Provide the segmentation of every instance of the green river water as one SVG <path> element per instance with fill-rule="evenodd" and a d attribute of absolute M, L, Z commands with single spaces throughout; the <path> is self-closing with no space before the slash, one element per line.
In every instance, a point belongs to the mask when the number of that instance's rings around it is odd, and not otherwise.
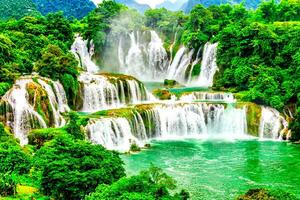
<path fill-rule="evenodd" d="M 284 142 L 264 141 L 249 140 L 247 141 L 216 141 L 184 140 L 182 141 L 154 141 L 151 148 L 140 153 L 122 157 L 125 163 L 125 167 L 128 175 L 133 175 L 144 169 L 147 169 L 152 163 L 156 166 L 160 167 L 166 172 L 177 180 L 178 188 L 185 188 L 191 193 L 192 199 L 218 200 L 227 199 L 232 199 L 252 188 L 269 188 L 286 190 L 293 193 L 300 198 L 300 145 L 297 145 Z"/>

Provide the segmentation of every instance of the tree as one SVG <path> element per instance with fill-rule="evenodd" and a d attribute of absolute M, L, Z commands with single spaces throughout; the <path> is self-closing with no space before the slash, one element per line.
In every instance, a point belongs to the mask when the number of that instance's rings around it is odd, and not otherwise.
<path fill-rule="evenodd" d="M 16 178 L 17 176 L 27 174 L 31 167 L 31 159 L 30 155 L 26 154 L 19 145 L 18 143 L 8 131 L 7 131 L 2 123 L 0 123 L 0 164 L 1 162 L 0 169 L 0 195 L 6 196 L 16 194 L 16 187 L 17 183 Z"/>
<path fill-rule="evenodd" d="M 117 153 L 106 150 L 100 145 L 94 145 L 88 142 L 79 140 L 73 140 L 66 136 L 58 136 L 39 150 L 37 152 L 34 159 L 34 165 L 36 169 L 36 173 L 40 174 L 41 190 L 44 194 L 49 195 L 57 199 L 82 199 L 87 194 L 94 191 L 98 184 L 110 184 L 115 181 L 116 181 L 125 175 L 122 161 Z"/>
<path fill-rule="evenodd" d="M 76 98 L 79 86 L 77 79 L 77 75 L 79 74 L 77 70 L 78 62 L 75 58 L 71 53 L 64 53 L 58 46 L 54 45 L 49 45 L 42 50 L 42 58 L 37 61 L 35 65 L 34 70 L 40 74 L 41 76 L 48 77 L 55 80 L 60 80 L 65 89 L 70 105 L 74 105 L 74 99 Z"/>
<path fill-rule="evenodd" d="M 75 139 L 81 139 L 81 140 L 85 139 L 85 136 L 81 129 L 81 126 L 86 126 L 88 122 L 88 118 L 86 118 L 80 119 L 77 113 L 75 112 L 70 112 L 69 115 L 69 121 L 66 127 L 67 132 L 72 134 L 73 135 Z"/>
<path fill-rule="evenodd" d="M 166 174 L 159 168 L 152 166 L 147 170 L 142 172 L 138 175 L 121 179 L 111 185 L 107 185 L 103 184 L 98 186 L 95 192 L 86 197 L 86 200 L 94 200 L 98 199 L 107 200 L 113 199 L 118 200 L 123 200 L 127 199 L 134 200 L 156 200 L 160 199 L 185 200 L 189 198 L 189 194 L 185 191 L 182 191 L 178 194 L 172 195 L 169 193 L 169 189 L 171 190 L 176 188 L 175 181 L 171 177 Z"/>

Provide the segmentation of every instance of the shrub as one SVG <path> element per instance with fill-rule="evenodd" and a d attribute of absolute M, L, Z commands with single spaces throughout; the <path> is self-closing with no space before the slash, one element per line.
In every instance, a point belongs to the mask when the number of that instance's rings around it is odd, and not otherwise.
<path fill-rule="evenodd" d="M 110 184 L 115 181 L 116 181 L 125 175 L 122 161 L 117 153 L 106 150 L 100 145 L 94 145 L 88 142 L 79 140 L 73 140 L 65 135 L 63 136 L 58 136 L 39 150 L 37 152 L 34 159 L 34 165 L 36 169 L 35 173 L 40 174 L 41 190 L 44 194 L 49 195 L 56 199 L 82 199 L 85 195 L 94 191 L 98 184 Z"/>

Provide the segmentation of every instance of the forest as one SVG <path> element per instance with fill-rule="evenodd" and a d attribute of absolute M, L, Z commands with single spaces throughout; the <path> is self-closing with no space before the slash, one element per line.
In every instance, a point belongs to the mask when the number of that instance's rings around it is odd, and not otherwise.
<path fill-rule="evenodd" d="M 103 65 L 104 56 L 100 53 L 109 45 L 108 36 L 112 31 L 114 19 L 124 12 L 134 19 L 126 24 L 128 31 L 155 29 L 164 40 L 164 45 L 169 48 L 175 38 L 175 50 L 182 44 L 192 49 L 198 49 L 207 42 L 218 42 L 217 62 L 219 70 L 214 78 L 213 89 L 237 94 L 241 100 L 271 107 L 289 115 L 290 121 L 289 127 L 292 133 L 291 141 L 300 141 L 300 0 L 283 0 L 277 3 L 273 0 L 260 3 L 257 9 L 247 9 L 242 3 L 234 5 L 226 4 L 209 6 L 197 5 L 187 14 L 181 11 L 172 12 L 163 8 L 146 10 L 144 15 L 114 1 L 106 0 L 93 10 L 91 5 L 83 5 L 85 12 L 74 18 L 76 10 L 68 16 L 61 12 L 52 13 L 52 7 L 39 8 L 40 13 L 34 9 L 22 16 L 17 15 L 21 12 L 17 10 L 0 22 L 0 97 L 4 96 L 19 77 L 35 73 L 61 83 L 66 93 L 68 104 L 72 110 L 76 110 L 75 103 L 80 85 L 78 78 L 82 69 L 79 62 L 70 50 L 76 34 L 80 34 L 85 39 L 95 44 L 95 55 L 98 64 Z M 21 146 L 8 127 L 0 122 L 0 196 L 28 199 L 103 199 L 136 200 L 165 199 L 183 200 L 191 198 L 187 188 L 178 188 L 175 180 L 155 165 L 134 176 L 126 176 L 123 162 L 118 152 L 106 150 L 102 145 L 95 145 L 88 141 L 82 127 L 87 124 L 87 117 L 71 111 L 66 116 L 68 123 L 60 128 L 38 129 L 29 133 L 29 145 Z M 291 194 L 264 189 L 250 191 L 236 199 L 255 199 L 254 195 L 260 195 L 268 199 L 298 199 Z M 197 76 L 200 72 L 200 64 L 191 72 Z M 31 190 L 32 194 L 21 194 L 25 190 Z M 36 7 L 25 3 L 21 6 Z M 4 112 L 4 107 L 0 105 L 0 112 Z M 177 39 L 173 36 L 177 32 Z"/>

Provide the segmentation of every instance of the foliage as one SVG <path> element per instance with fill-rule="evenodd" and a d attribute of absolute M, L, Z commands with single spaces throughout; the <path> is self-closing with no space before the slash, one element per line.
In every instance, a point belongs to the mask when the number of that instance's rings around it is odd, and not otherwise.
<path fill-rule="evenodd" d="M 28 172 L 30 168 L 30 157 L 25 153 L 22 150 L 19 146 L 14 146 L 6 144 L 1 144 L 0 149 L 0 158 L 1 164 L 0 169 L 0 173 L 6 173 L 13 172 L 19 174 L 24 174 Z"/>
<path fill-rule="evenodd" d="M 42 76 L 51 78 L 54 80 L 60 80 L 65 89 L 70 105 L 73 105 L 73 100 L 76 98 L 79 86 L 77 79 L 78 72 L 77 69 L 78 63 L 74 57 L 71 53 L 64 53 L 58 46 L 54 45 L 49 45 L 42 50 L 42 54 L 41 58 L 36 62 L 34 70 L 38 72 Z"/>
<path fill-rule="evenodd" d="M 159 30 L 161 32 L 166 36 L 167 36 L 166 39 L 168 39 L 173 36 L 174 33 L 182 28 L 187 18 L 187 16 L 182 12 L 172 12 L 164 8 L 160 8 L 162 9 L 154 9 L 148 10 L 145 12 L 146 22 L 146 26 L 150 27 L 150 28 Z"/>
<path fill-rule="evenodd" d="M 110 184 L 125 175 L 123 166 L 123 163 L 117 153 L 108 151 L 99 145 L 93 145 L 89 142 L 78 140 L 73 140 L 66 136 L 56 137 L 56 138 L 38 150 L 34 159 L 34 165 L 36 169 L 36 173 L 40 174 L 41 182 L 41 191 L 47 195 L 49 195 L 57 199 L 82 199 L 87 194 L 94 191 L 97 185 L 102 184 Z"/>
<path fill-rule="evenodd" d="M 20 1 L 16 0 L 1 0 L 0 13 L 0 20 L 2 19 L 17 18 L 17 19 L 21 18 L 25 16 L 35 16 L 40 15 L 36 8 L 36 7 L 32 0 L 24 0 Z"/>
<path fill-rule="evenodd" d="M 28 142 L 31 146 L 32 145 L 36 146 L 37 149 L 39 149 L 47 142 L 53 139 L 57 136 L 64 135 L 68 134 L 64 127 L 62 128 L 50 128 L 38 129 L 31 131 L 28 135 Z"/>
<path fill-rule="evenodd" d="M 74 0 L 70 1 L 60 0 L 33 0 L 33 1 L 36 5 L 37 8 L 43 15 L 47 15 L 48 13 L 52 13 L 60 11 L 63 11 L 64 15 L 69 18 L 74 17 L 80 19 L 84 17 L 85 16 L 96 7 L 92 1 L 88 0 Z"/>
<path fill-rule="evenodd" d="M 16 191 L 17 184 L 15 180 L 15 175 L 9 172 L 3 173 L 4 172 L 0 172 L 0 196 L 6 196 L 13 195 L 17 192 Z"/>
<path fill-rule="evenodd" d="M 141 151 L 141 149 L 137 144 L 133 143 L 132 145 L 131 143 L 130 150 L 132 152 L 137 152 Z"/>
<path fill-rule="evenodd" d="M 69 50 L 73 40 L 73 33 L 71 28 L 70 21 L 66 20 L 61 13 L 51 14 L 45 17 L 25 17 L 19 20 L 12 19 L 8 21 L 0 21 L 0 82 L 2 82 L 10 84 L 22 74 L 29 74 L 33 72 L 33 67 L 36 62 L 39 64 L 37 69 L 40 70 L 51 77 L 52 71 L 49 73 L 50 68 L 52 68 L 51 64 L 54 64 L 55 70 L 62 70 L 59 75 L 61 76 L 65 73 L 71 73 L 74 77 L 77 72 L 73 67 L 77 62 L 74 57 L 69 54 Z M 53 63 L 47 63 L 48 65 L 45 69 L 41 70 L 43 66 L 43 61 Z M 55 55 L 60 57 L 55 59 L 50 58 Z M 58 74 L 54 73 L 52 74 L 57 78 Z M 44 51 L 51 50 L 49 54 Z"/>
<path fill-rule="evenodd" d="M 0 84 L 0 96 L 2 96 L 10 89 L 11 85 L 10 83 L 2 82 Z"/>
<path fill-rule="evenodd" d="M 86 200 L 93 200 L 99 199 L 108 200 L 112 199 L 121 200 L 129 199 L 138 200 L 152 200 L 165 199 L 184 200 L 189 198 L 189 193 L 185 191 L 181 191 L 181 193 L 172 195 L 168 191 L 176 188 L 176 183 L 171 177 L 166 174 L 159 168 L 153 166 L 148 169 L 150 170 L 143 171 L 138 175 L 121 179 L 111 185 L 107 185 L 103 184 L 98 186 L 95 192 L 86 197 Z"/>
<path fill-rule="evenodd" d="M 237 4 L 242 3 L 248 8 L 255 8 L 262 2 L 259 0 L 231 0 L 233 1 L 225 0 L 212 0 L 208 1 L 204 0 L 189 0 L 182 6 L 182 10 L 183 10 L 187 13 L 191 11 L 193 7 L 197 5 L 198 4 L 200 4 L 206 7 L 217 5 L 226 4 L 226 3 L 233 4 Z"/>
<path fill-rule="evenodd" d="M 86 126 L 88 122 L 88 118 L 80 118 L 76 112 L 70 112 L 69 115 L 69 121 L 66 127 L 67 132 L 71 134 L 76 139 L 85 139 L 85 136 L 82 130 L 81 131 L 81 126 Z"/>
<path fill-rule="evenodd" d="M 107 36 L 110 30 L 110 24 L 113 19 L 117 16 L 124 7 L 122 5 L 110 0 L 104 0 L 103 2 L 99 4 L 97 8 L 90 13 L 87 17 L 86 22 L 88 24 L 86 29 L 84 30 L 83 35 L 84 37 L 94 41 L 95 47 L 96 45 L 95 52 L 95 53 L 99 55 L 103 49 L 104 48 Z"/>
<path fill-rule="evenodd" d="M 0 166 L 0 195 L 5 196 L 10 195 L 14 195 L 16 192 L 17 180 L 17 176 L 29 173 L 28 172 L 31 167 L 31 160 L 30 156 L 23 151 L 17 142 L 9 132 L 7 131 L 2 123 L 0 123 L 0 161 L 1 165 Z"/>

